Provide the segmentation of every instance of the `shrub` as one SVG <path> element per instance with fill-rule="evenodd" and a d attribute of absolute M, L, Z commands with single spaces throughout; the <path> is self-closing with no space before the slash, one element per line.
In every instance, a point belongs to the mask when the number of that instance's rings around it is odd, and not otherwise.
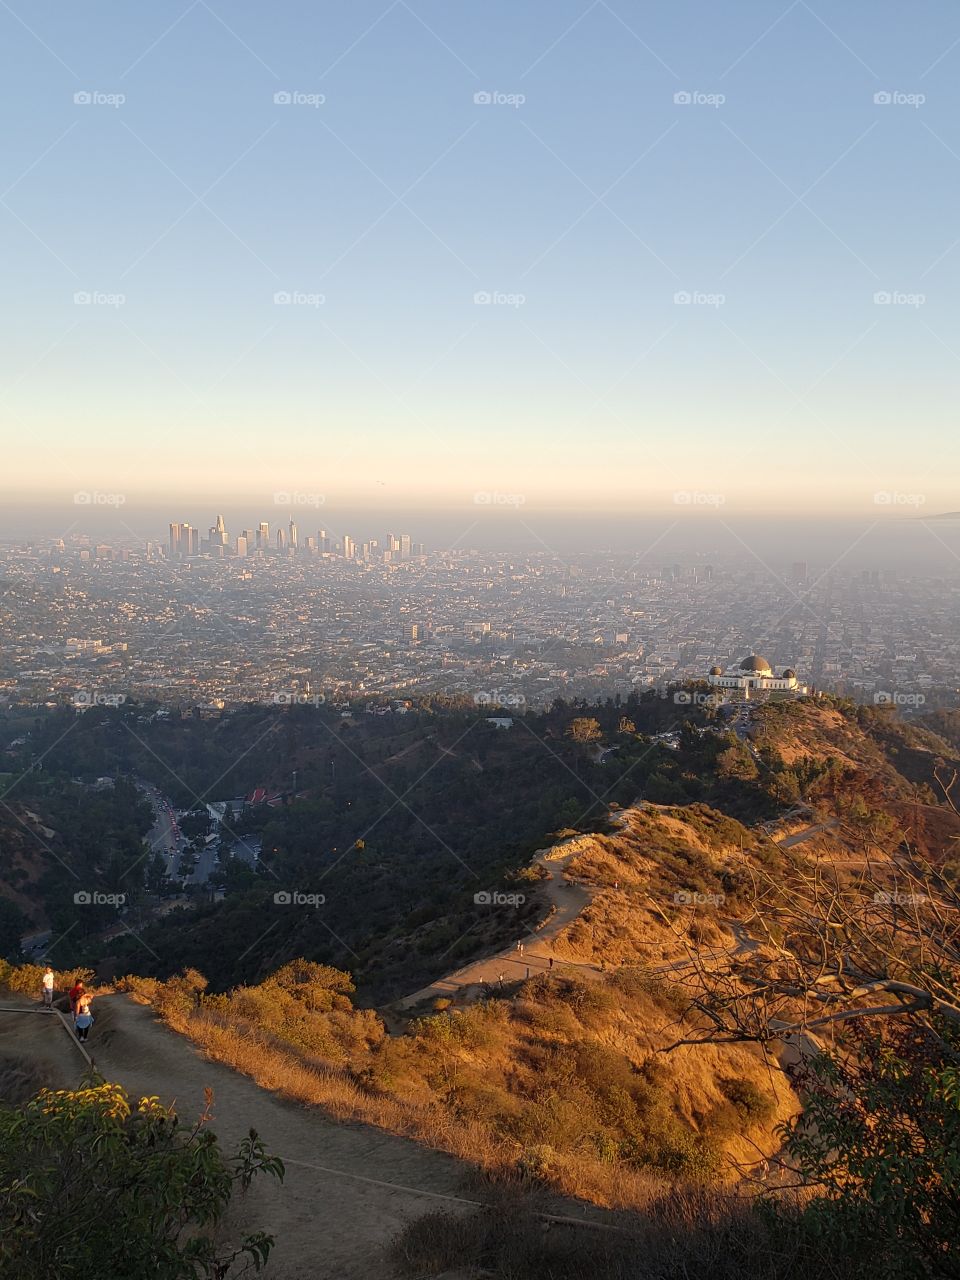
<path fill-rule="evenodd" d="M 260 1172 L 283 1178 L 282 1162 L 266 1155 L 253 1129 L 232 1155 L 225 1155 L 203 1117 L 191 1130 L 182 1129 L 173 1110 L 161 1106 L 156 1098 L 143 1098 L 134 1108 L 121 1086 L 96 1081 L 76 1091 L 42 1091 L 21 1109 L 0 1112 L 0 1272 L 27 1280 L 109 1280 L 146 1275 L 162 1280 L 191 1280 L 226 1277 L 235 1262 L 244 1259 L 258 1271 L 266 1261 L 274 1240 L 262 1232 L 248 1235 L 232 1253 L 220 1254 L 211 1237 L 236 1188 L 245 1189 Z"/>
<path fill-rule="evenodd" d="M 757 1085 L 750 1081 L 740 1078 L 728 1078 L 719 1081 L 719 1086 L 726 1099 L 731 1103 L 740 1117 L 749 1125 L 760 1125 L 770 1121 L 776 1110 L 775 1102 L 771 1096 L 761 1091 Z"/>
<path fill-rule="evenodd" d="M 0 989 L 40 998 L 43 977 L 45 970 L 45 965 L 32 964 L 14 965 L 0 959 Z M 65 992 L 70 988 L 77 977 L 81 978 L 86 986 L 90 986 L 95 980 L 95 972 L 91 969 L 80 968 L 75 970 L 55 971 L 55 990 Z"/>

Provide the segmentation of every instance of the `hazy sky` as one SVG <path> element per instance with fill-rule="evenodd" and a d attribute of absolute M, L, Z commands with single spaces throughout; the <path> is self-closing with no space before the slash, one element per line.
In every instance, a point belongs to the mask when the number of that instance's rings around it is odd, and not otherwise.
<path fill-rule="evenodd" d="M 327 504 L 469 506 L 476 493 L 522 495 L 527 507 L 689 509 L 717 494 L 727 511 L 847 512 L 887 518 L 960 507 L 955 390 L 960 359 L 960 11 L 954 3 L 893 4 L 884 0 L 642 4 L 626 0 L 453 3 L 448 0 L 234 0 L 30 5 L 12 0 L 0 6 L 0 93 L 5 119 L 0 230 L 5 268 L 0 374 L 5 498 L 62 502 L 77 490 L 125 494 L 129 503 L 247 502 L 260 511 L 278 490 L 321 495 Z"/>

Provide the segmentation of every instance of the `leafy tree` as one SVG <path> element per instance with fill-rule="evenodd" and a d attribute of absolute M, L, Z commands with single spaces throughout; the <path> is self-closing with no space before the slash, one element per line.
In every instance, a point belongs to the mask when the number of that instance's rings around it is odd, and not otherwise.
<path fill-rule="evenodd" d="M 181 817 L 180 824 L 181 831 L 193 842 L 201 841 L 210 831 L 211 821 L 208 811 L 204 808 L 197 808 Z"/>
<path fill-rule="evenodd" d="M 601 726 L 597 719 L 589 717 L 576 717 L 570 723 L 567 730 L 568 736 L 578 743 L 589 743 L 601 739 Z"/>
<path fill-rule="evenodd" d="M 755 763 L 746 748 L 740 743 L 728 747 L 719 754 L 716 761 L 717 775 L 724 780 L 734 779 L 749 780 L 756 778 L 758 771 Z"/>
<path fill-rule="evenodd" d="M 42 1091 L 22 1108 L 0 1111 L 0 1273 L 24 1280 L 140 1280 L 212 1280 L 264 1267 L 274 1240 L 262 1231 L 246 1236 L 233 1251 L 220 1253 L 212 1237 L 236 1188 L 245 1191 L 260 1172 L 283 1179 L 283 1163 L 266 1154 L 254 1129 L 228 1156 L 207 1124 L 212 1097 L 208 1090 L 206 1111 L 191 1129 L 182 1129 L 174 1111 L 150 1097 L 133 1106 L 122 1086 L 95 1080 L 74 1091 Z"/>
<path fill-rule="evenodd" d="M 148 859 L 144 877 L 145 886 L 150 893 L 160 894 L 168 884 L 167 869 L 166 861 L 163 856 L 156 852 Z"/>
<path fill-rule="evenodd" d="M 818 1190 L 806 1213 L 817 1231 L 828 1240 L 836 1256 L 848 1255 L 876 1268 L 877 1277 L 960 1277 L 960 1260 L 955 1251 L 960 1235 L 960 1072 L 956 1066 L 960 1036 L 946 1025 L 942 1041 L 931 1037 L 916 1026 L 897 1024 L 878 1027 L 856 1026 L 847 1034 L 845 1047 L 814 1057 L 798 1082 L 804 1092 L 805 1112 L 781 1128 L 790 1158 L 806 1184 Z"/>

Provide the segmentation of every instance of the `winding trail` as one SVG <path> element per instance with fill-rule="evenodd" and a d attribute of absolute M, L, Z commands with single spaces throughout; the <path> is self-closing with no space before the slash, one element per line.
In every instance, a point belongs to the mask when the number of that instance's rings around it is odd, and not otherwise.
<path fill-rule="evenodd" d="M 552 912 L 538 929 L 529 929 L 523 939 L 523 952 L 514 944 L 494 954 L 471 963 L 388 1005 L 383 1013 L 405 1011 L 425 1001 L 442 998 L 465 1001 L 544 971 L 572 969 L 586 980 L 596 980 L 602 973 L 600 966 L 589 962 L 568 960 L 558 955 L 550 945 L 558 935 L 579 916 L 598 890 L 563 877 L 567 866 L 578 855 L 580 843 L 591 837 L 578 834 L 540 852 L 534 862 L 547 870 L 549 878 L 537 886 L 551 904 Z M 701 958 L 733 958 L 750 953 L 760 945 L 737 920 L 724 920 L 736 940 L 733 948 L 715 948 Z M 837 825 L 835 818 L 813 825 L 781 841 L 782 847 L 791 847 Z M 652 973 L 666 973 L 692 967 L 693 960 L 680 960 L 654 967 Z M 614 826 L 622 830 L 629 826 L 628 810 L 610 816 Z M 648 807 L 647 802 L 637 801 L 636 808 Z"/>
<path fill-rule="evenodd" d="M 575 836 L 539 853 L 535 863 L 547 869 L 549 879 L 538 882 L 537 889 L 545 894 L 552 910 L 538 930 L 526 927 L 523 937 L 517 940 L 523 944 L 522 954 L 516 943 L 494 954 L 472 963 L 391 1004 L 393 1010 L 406 1010 L 425 1001 L 442 997 L 452 998 L 479 994 L 485 989 L 496 990 L 507 984 L 550 970 L 574 969 L 587 980 L 596 980 L 601 974 L 600 967 L 591 963 L 566 960 L 554 952 L 551 943 L 591 902 L 596 891 L 582 884 L 564 878 L 565 869 L 581 850 L 575 847 L 566 853 L 558 852 L 571 845 L 577 845 L 588 837 Z"/>
<path fill-rule="evenodd" d="M 779 841 L 775 841 L 780 847 L 785 849 L 793 847 L 826 831 L 835 830 L 839 825 L 837 818 L 830 818 L 823 822 L 812 825 Z"/>

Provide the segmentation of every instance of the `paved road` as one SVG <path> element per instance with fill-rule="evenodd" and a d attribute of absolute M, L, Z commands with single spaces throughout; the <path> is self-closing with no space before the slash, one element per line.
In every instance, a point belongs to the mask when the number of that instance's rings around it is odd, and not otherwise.
<path fill-rule="evenodd" d="M 141 781 L 136 784 L 152 805 L 154 812 L 154 824 L 145 839 L 150 849 L 161 854 L 166 861 L 166 871 L 169 878 L 176 879 L 182 841 L 178 834 L 171 806 L 164 796 L 151 784 Z"/>

